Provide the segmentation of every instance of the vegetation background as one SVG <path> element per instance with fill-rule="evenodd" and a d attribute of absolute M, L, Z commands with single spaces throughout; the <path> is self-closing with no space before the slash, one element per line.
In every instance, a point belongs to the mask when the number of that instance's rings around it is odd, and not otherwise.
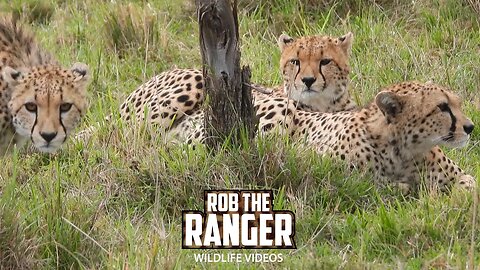
<path fill-rule="evenodd" d="M 24 150 L 3 158 L 0 173 L 0 269 L 188 269 L 192 268 L 291 269 L 461 269 L 480 265 L 480 229 L 478 214 L 478 192 L 453 191 L 449 194 L 441 194 L 424 187 L 416 197 L 403 197 L 397 191 L 374 184 L 369 174 L 360 170 L 351 172 L 338 162 L 320 158 L 310 150 L 282 138 L 244 145 L 243 149 L 231 149 L 227 143 L 224 150 L 212 155 L 200 147 L 195 149 L 166 143 L 161 136 L 147 129 L 128 130 L 118 118 L 108 122 L 102 118 L 116 110 L 121 101 L 140 84 L 154 75 L 174 67 L 201 67 L 194 1 L 180 0 L 137 1 L 57 0 L 33 1 L 13 0 L 0 2 L 0 11 L 13 12 L 23 19 L 42 45 L 67 66 L 77 61 L 89 63 L 93 77 L 90 92 L 91 108 L 81 129 L 100 121 L 100 130 L 87 142 L 69 142 L 59 154 L 47 155 Z M 285 32 L 293 36 L 318 34 L 341 35 L 349 31 L 355 34 L 351 64 L 351 91 L 359 104 L 366 104 L 382 86 L 406 80 L 434 81 L 452 88 L 464 98 L 466 112 L 476 124 L 480 123 L 479 101 L 480 73 L 480 3 L 476 0 L 254 0 L 239 0 L 239 13 L 243 62 L 253 69 L 253 81 L 274 86 L 281 82 L 276 37 Z M 297 250 L 271 252 L 284 254 L 285 262 L 254 264 L 195 264 L 192 251 L 181 249 L 181 209 L 203 209 L 202 190 L 218 188 L 272 188 L 276 194 L 275 208 L 294 210 L 297 219 L 296 234 Z M 457 150 L 447 150 L 448 155 L 469 173 L 480 179 L 479 132 L 477 128 L 468 147 Z"/>

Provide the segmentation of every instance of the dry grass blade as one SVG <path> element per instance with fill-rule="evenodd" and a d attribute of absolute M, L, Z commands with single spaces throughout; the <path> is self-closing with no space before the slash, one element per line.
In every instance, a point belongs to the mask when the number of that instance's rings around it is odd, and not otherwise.
<path fill-rule="evenodd" d="M 30 23 L 47 24 L 50 22 L 55 12 L 55 7 L 51 3 L 44 1 L 32 1 L 30 2 L 26 2 L 19 5 L 15 5 L 15 3 L 10 3 L 9 6 L 5 10 L 11 12 L 16 16 L 23 20 L 30 22 Z"/>
<path fill-rule="evenodd" d="M 18 215 L 11 212 L 5 209 L 0 209 L 0 269 L 32 269 L 37 262 L 34 257 L 38 246 L 35 238 L 32 238 L 25 229 Z"/>
<path fill-rule="evenodd" d="M 151 9 L 147 7 L 143 8 L 132 4 L 120 5 L 115 9 L 112 10 L 107 16 L 105 24 L 105 33 L 108 46 L 121 56 L 124 53 L 131 50 L 137 50 L 143 53 L 150 50 L 158 40 L 160 30 L 158 26 L 158 19 L 156 13 Z"/>
<path fill-rule="evenodd" d="M 479 16 L 480 14 L 480 0 L 466 0 L 466 1 Z"/>

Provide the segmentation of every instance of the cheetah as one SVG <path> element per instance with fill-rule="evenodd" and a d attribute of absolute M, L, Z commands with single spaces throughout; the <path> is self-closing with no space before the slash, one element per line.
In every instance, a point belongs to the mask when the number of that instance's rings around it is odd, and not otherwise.
<path fill-rule="evenodd" d="M 73 129 L 77 126 L 87 107 L 86 98 L 86 90 L 89 80 L 88 67 L 82 63 L 77 63 L 66 69 L 60 66 L 54 58 L 36 43 L 32 34 L 28 33 L 18 21 L 10 15 L 0 19 L 0 139 L 0 154 L 4 155 L 12 151 L 14 146 L 19 147 L 30 139 L 37 150 L 50 153 L 54 152 L 61 147 Z"/>
<path fill-rule="evenodd" d="M 451 91 L 441 86 L 431 83 L 405 82 L 385 88 L 376 95 L 374 102 L 359 110 L 350 112 L 328 113 L 316 113 L 297 111 L 294 119 L 295 125 L 294 136 L 302 137 L 308 145 L 314 145 L 318 153 L 331 155 L 348 161 L 355 166 L 368 166 L 377 176 L 397 183 L 408 190 L 416 186 L 419 182 L 419 170 L 426 169 L 427 175 L 434 185 L 444 190 L 453 184 L 457 184 L 462 187 L 471 188 L 476 183 L 473 177 L 464 173 L 456 164 L 446 157 L 438 146 L 443 145 L 447 147 L 456 148 L 465 146 L 474 128 L 472 121 L 465 116 L 461 109 L 461 99 Z"/>
<path fill-rule="evenodd" d="M 312 147 L 321 155 L 327 155 L 347 161 L 353 167 L 368 167 L 382 182 L 391 182 L 397 185 L 405 192 L 416 190 L 422 171 L 426 171 L 430 183 L 442 190 L 446 190 L 454 184 L 464 188 L 472 188 L 475 184 L 475 178 L 468 175 L 444 154 L 438 146 L 442 145 L 454 148 L 465 146 L 474 128 L 473 122 L 462 113 L 460 98 L 451 91 L 441 86 L 431 83 L 405 82 L 382 89 L 376 96 L 374 102 L 357 110 L 330 113 L 308 112 L 296 109 L 293 101 L 285 98 L 267 99 L 256 105 L 261 127 L 287 127 L 286 133 Z M 178 127 L 170 130 L 187 142 L 197 141 L 201 142 L 204 138 L 203 121 L 203 112 L 200 110 L 186 117 Z M 275 112 L 272 106 L 284 111 L 286 122 L 280 123 L 268 114 Z"/>
<path fill-rule="evenodd" d="M 276 40 L 281 51 L 280 67 L 284 81 L 282 86 L 271 88 L 267 88 L 254 84 L 252 92 L 256 103 L 262 100 L 278 97 L 287 97 L 292 99 L 295 104 L 296 108 L 307 111 L 321 111 L 330 112 L 351 110 L 356 107 L 347 90 L 349 69 L 348 63 L 354 35 L 350 32 L 338 38 L 324 35 L 307 36 L 294 39 L 284 33 Z M 182 118 L 186 115 L 191 115 L 191 120 L 200 115 L 200 107 L 205 99 L 203 73 L 197 69 L 175 69 L 160 73 L 140 86 L 127 97 L 120 107 L 120 115 L 122 119 L 134 123 L 144 123 L 153 124 L 160 129 L 169 130 L 172 139 L 177 140 L 176 134 L 182 134 L 181 129 L 190 126 L 190 121 L 182 122 Z M 96 126 L 91 126 L 77 134 L 76 139 L 86 141 L 96 130 Z M 180 127 L 175 123 L 182 123 Z M 106 119 L 110 119 L 110 114 Z"/>
<path fill-rule="evenodd" d="M 288 97 L 295 101 L 295 106 L 301 110 L 331 112 L 349 110 L 355 108 L 355 104 L 351 99 L 347 89 L 349 69 L 348 62 L 354 35 L 350 32 L 343 36 L 336 38 L 328 36 L 306 36 L 296 40 L 283 33 L 277 40 L 281 53 L 280 66 L 284 80 L 283 91 L 275 90 L 268 94 L 257 91 L 253 91 L 255 102 L 266 99 L 277 97 Z M 128 121 L 134 119 L 137 123 L 146 121 L 165 129 L 173 127 L 186 115 L 196 114 L 205 97 L 202 71 L 195 69 L 173 69 L 159 74 L 140 86 L 128 96 L 120 107 L 121 118 Z"/>

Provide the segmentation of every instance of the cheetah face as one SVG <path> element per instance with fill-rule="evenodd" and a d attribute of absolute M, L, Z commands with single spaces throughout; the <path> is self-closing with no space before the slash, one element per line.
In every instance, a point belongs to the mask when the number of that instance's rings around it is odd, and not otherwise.
<path fill-rule="evenodd" d="M 392 91 L 384 91 L 379 93 L 376 98 L 376 103 L 387 119 L 387 122 L 396 127 L 402 138 L 404 144 L 412 144 L 421 151 L 425 150 L 437 145 L 443 145 L 455 148 L 465 146 L 469 139 L 474 127 L 472 122 L 463 112 L 461 108 L 461 101 L 459 97 L 449 90 L 437 85 L 430 83 L 425 84 L 415 83 L 401 83 L 397 88 Z"/>
<path fill-rule="evenodd" d="M 442 102 L 437 105 L 436 114 L 438 115 L 436 118 L 438 123 L 443 123 L 443 134 L 437 138 L 433 137 L 432 140 L 435 143 L 442 144 L 454 148 L 464 147 L 467 143 L 474 128 L 474 125 L 470 119 L 465 117 L 461 109 L 460 102 L 455 100 L 459 100 L 458 96 L 453 96 L 451 100 Z"/>
<path fill-rule="evenodd" d="M 334 38 L 327 36 L 314 36 L 304 37 L 296 40 L 284 34 L 279 37 L 278 43 L 282 53 L 280 63 L 284 81 L 284 88 L 286 93 L 291 98 L 313 106 L 317 103 L 323 104 L 326 101 L 333 101 L 338 99 L 343 95 L 346 90 L 349 72 L 348 59 L 351 50 L 351 46 L 353 39 L 353 34 L 349 33 L 339 38 Z"/>
<path fill-rule="evenodd" d="M 52 153 L 59 149 L 66 139 L 68 135 L 78 124 L 86 109 L 86 90 L 88 79 L 88 70 L 86 65 L 77 63 L 70 69 L 65 69 L 55 66 L 46 66 L 36 67 L 31 70 L 23 72 L 7 67 L 3 70 L 3 77 L 8 84 L 12 95 L 9 105 L 9 109 L 12 115 L 14 128 L 19 135 L 30 139 L 39 151 Z"/>

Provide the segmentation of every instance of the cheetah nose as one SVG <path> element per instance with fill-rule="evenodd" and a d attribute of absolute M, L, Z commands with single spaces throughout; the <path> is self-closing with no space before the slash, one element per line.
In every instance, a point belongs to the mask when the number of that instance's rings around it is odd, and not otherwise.
<path fill-rule="evenodd" d="M 43 139 L 48 143 L 50 142 L 56 137 L 57 133 L 58 132 L 41 132 L 40 134 Z"/>
<path fill-rule="evenodd" d="M 465 125 L 463 126 L 464 130 L 467 134 L 471 134 L 474 128 L 474 125 L 472 124 L 468 124 L 470 125 Z"/>
<path fill-rule="evenodd" d="M 302 77 L 302 81 L 307 87 L 308 88 L 312 87 L 310 86 L 317 80 L 313 77 L 304 77 L 303 79 Z"/>

